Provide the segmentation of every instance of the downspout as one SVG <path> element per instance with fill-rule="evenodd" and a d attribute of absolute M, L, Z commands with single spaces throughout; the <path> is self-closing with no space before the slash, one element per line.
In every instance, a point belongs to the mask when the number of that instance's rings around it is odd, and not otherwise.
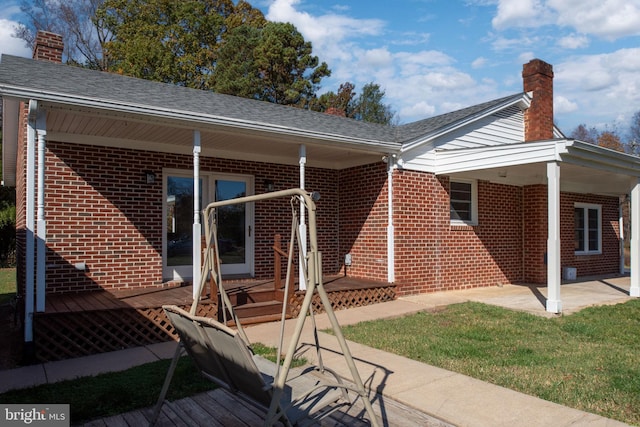
<path fill-rule="evenodd" d="M 201 150 L 200 131 L 194 129 L 193 136 L 193 161 L 194 171 L 193 175 L 194 187 L 193 207 L 194 211 L 192 233 L 192 269 L 193 297 L 195 301 L 198 297 L 197 293 L 201 279 L 201 237 L 200 206 L 200 169 L 199 158 Z"/>
<path fill-rule="evenodd" d="M 395 280 L 395 234 L 393 216 L 393 171 L 397 167 L 395 155 L 389 155 L 387 158 L 387 173 L 388 177 L 387 181 L 388 189 L 388 215 L 387 238 L 387 281 L 392 284 Z"/>
<path fill-rule="evenodd" d="M 45 175 L 46 155 L 45 151 L 46 145 L 46 111 L 42 109 L 38 111 L 36 122 L 37 136 L 37 149 L 38 151 L 37 158 L 37 236 L 36 289 L 36 312 L 45 312 L 46 282 L 46 229 L 45 206 Z"/>
<path fill-rule="evenodd" d="M 303 262 L 306 264 L 307 248 L 307 236 L 305 214 L 305 205 L 303 199 L 300 202 L 300 212 L 299 231 L 301 242 L 300 248 L 301 252 L 301 267 Z M 304 190 L 305 186 L 305 171 L 306 159 L 306 145 L 301 145 L 299 149 L 299 169 L 300 189 Z M 306 290 L 305 276 L 302 268 L 299 268 L 299 290 Z"/>
<path fill-rule="evenodd" d="M 34 285 L 35 256 L 34 239 L 34 226 L 35 200 L 34 196 L 35 182 L 35 157 L 36 121 L 38 102 L 33 99 L 29 101 L 27 134 L 26 173 L 26 225 L 25 284 L 25 325 L 24 329 L 25 353 L 28 357 L 34 353 L 33 342 Z"/>

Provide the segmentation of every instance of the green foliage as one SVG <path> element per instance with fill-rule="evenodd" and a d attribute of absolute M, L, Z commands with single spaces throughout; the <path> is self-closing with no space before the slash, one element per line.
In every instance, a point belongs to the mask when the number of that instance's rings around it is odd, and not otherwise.
<path fill-rule="evenodd" d="M 16 226 L 16 201 L 15 188 L 0 186 L 0 267 L 9 267 L 15 265 Z M 2 157 L 1 131 L 0 134 L 0 160 Z M 0 177 L 2 174 L 2 166 L 0 161 Z"/>
<path fill-rule="evenodd" d="M 363 86 L 362 92 L 356 101 L 355 112 L 355 118 L 363 121 L 384 124 L 391 124 L 394 114 L 391 110 L 390 106 L 384 104 L 382 101 L 386 93 L 381 89 L 379 85 L 372 82 Z"/>
<path fill-rule="evenodd" d="M 403 318 L 366 322 L 343 328 L 346 338 L 357 342 L 470 376 L 558 403 L 632 424 L 640 424 L 640 367 L 635 363 L 637 351 L 640 346 L 640 300 L 633 300 L 624 304 L 589 308 L 572 315 L 549 319 L 478 303 L 468 303 L 453 305 L 438 313 L 421 313 Z"/>
<path fill-rule="evenodd" d="M 385 92 L 381 90 L 379 85 L 372 82 L 364 85 L 360 95 L 356 95 L 355 86 L 351 83 L 348 82 L 341 84 L 337 94 L 331 91 L 324 94 L 312 102 L 310 108 L 315 111 L 325 112 L 331 114 L 338 115 L 358 120 L 388 125 L 392 124 L 395 114 L 391 109 L 391 107 L 383 102 Z"/>
<path fill-rule="evenodd" d="M 254 21 L 261 22 L 265 19 L 259 11 L 251 8 L 244 2 L 240 2 L 237 15 L 233 0 L 187 0 L 178 2 L 171 0 L 106 0 L 96 14 L 96 19 L 102 20 L 113 35 L 113 40 L 106 43 L 105 48 L 113 71 L 137 77 L 201 89 L 210 89 L 212 84 L 212 75 L 217 59 L 218 49 L 229 28 L 229 23 L 237 25 Z"/>
<path fill-rule="evenodd" d="M 322 78 L 331 74 L 326 63 L 319 63 L 319 59 L 312 55 L 312 47 L 310 42 L 306 42 L 303 37 L 292 24 L 267 22 L 260 27 L 245 25 L 236 28 L 229 32 L 223 45 L 220 50 L 213 78 L 214 82 L 213 89 L 218 92 L 286 105 L 290 105 L 306 108 L 314 97 Z"/>

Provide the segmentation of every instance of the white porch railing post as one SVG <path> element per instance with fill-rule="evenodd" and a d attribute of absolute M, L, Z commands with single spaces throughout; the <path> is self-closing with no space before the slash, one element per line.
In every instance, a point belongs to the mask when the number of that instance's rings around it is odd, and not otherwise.
<path fill-rule="evenodd" d="M 560 313 L 562 310 L 560 286 L 561 282 L 560 222 L 560 165 L 556 162 L 548 162 L 547 167 L 548 195 L 548 229 L 547 252 L 547 293 L 546 312 Z"/>
<path fill-rule="evenodd" d="M 388 268 L 387 281 L 392 284 L 395 280 L 395 234 L 393 216 L 393 172 L 396 167 L 395 157 L 390 154 L 387 158 L 387 166 L 388 204 L 388 214 L 387 237 L 387 270 Z"/>
<path fill-rule="evenodd" d="M 301 253 L 301 263 L 306 262 L 307 248 L 307 234 L 305 214 L 305 205 L 303 201 L 300 201 L 300 211 L 299 232 L 302 245 L 300 249 Z M 306 146 L 301 144 L 299 151 L 299 164 L 300 184 L 300 188 L 304 190 L 305 186 L 305 167 L 307 159 L 306 156 Z M 305 276 L 302 268 L 299 268 L 299 290 L 306 290 Z"/>
<path fill-rule="evenodd" d="M 635 297 L 640 297 L 640 178 L 636 178 L 635 182 L 632 184 L 631 195 L 631 210 L 630 214 L 631 218 L 631 224 L 630 255 L 631 259 L 630 264 L 631 273 L 630 288 L 630 296 Z"/>
<path fill-rule="evenodd" d="M 200 209 L 200 169 L 199 160 L 201 149 L 200 134 L 200 130 L 194 130 L 193 135 L 193 154 L 194 176 L 193 175 L 194 189 L 193 205 L 194 211 L 192 233 L 192 270 L 193 296 L 194 300 L 198 297 L 197 293 L 201 279 L 201 232 Z"/>

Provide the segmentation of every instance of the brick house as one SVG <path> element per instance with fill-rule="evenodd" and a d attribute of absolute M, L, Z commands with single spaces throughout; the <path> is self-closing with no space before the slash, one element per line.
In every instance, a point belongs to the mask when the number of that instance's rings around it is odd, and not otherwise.
<path fill-rule="evenodd" d="M 322 195 L 318 204 L 319 242 L 326 274 L 341 274 L 394 283 L 398 295 L 515 283 L 545 283 L 549 286 L 548 312 L 561 312 L 560 282 L 563 269 L 581 276 L 622 273 L 620 196 L 632 195 L 632 228 L 640 226 L 640 159 L 565 137 L 553 123 L 553 72 L 550 64 L 535 59 L 523 66 L 523 92 L 417 122 L 394 126 L 383 126 L 293 108 L 62 65 L 62 41 L 56 34 L 39 33 L 33 60 L 4 55 L 0 62 L 0 93 L 3 98 L 3 183 L 17 188 L 19 286 L 36 311 L 43 310 L 46 295 L 104 289 L 163 286 L 170 282 L 191 281 L 197 273 L 192 256 L 193 188 L 195 170 L 202 189 L 202 202 L 301 186 Z M 232 253 L 223 268 L 223 274 L 260 278 L 269 270 L 273 229 L 289 226 L 290 205 L 271 203 L 249 207 L 237 215 L 229 239 L 242 239 L 242 253 Z M 640 297 L 640 241 L 632 235 L 631 294 Z"/>

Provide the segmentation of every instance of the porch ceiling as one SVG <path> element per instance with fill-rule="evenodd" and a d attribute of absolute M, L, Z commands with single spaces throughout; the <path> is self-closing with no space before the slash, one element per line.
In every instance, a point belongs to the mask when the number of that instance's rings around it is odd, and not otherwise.
<path fill-rule="evenodd" d="M 591 168 L 565 163 L 560 163 L 560 190 L 566 192 L 612 196 L 617 196 L 629 193 L 631 184 L 636 180 L 626 175 L 605 171 L 595 171 Z M 510 185 L 522 186 L 539 184 L 547 185 L 546 162 L 522 165 L 488 169 L 451 174 L 451 176 L 460 178 L 475 179 Z"/>
<path fill-rule="evenodd" d="M 307 166 L 335 169 L 341 169 L 380 161 L 385 152 L 381 149 L 357 149 L 354 145 L 337 141 L 328 141 L 319 137 L 260 131 L 238 127 L 209 124 L 195 123 L 179 120 L 160 119 L 138 115 L 86 109 L 81 110 L 49 105 L 47 117 L 47 140 L 161 152 L 191 155 L 193 147 L 193 130 L 198 129 L 201 133 L 202 156 L 296 165 L 299 161 L 299 145 L 306 145 Z"/>

